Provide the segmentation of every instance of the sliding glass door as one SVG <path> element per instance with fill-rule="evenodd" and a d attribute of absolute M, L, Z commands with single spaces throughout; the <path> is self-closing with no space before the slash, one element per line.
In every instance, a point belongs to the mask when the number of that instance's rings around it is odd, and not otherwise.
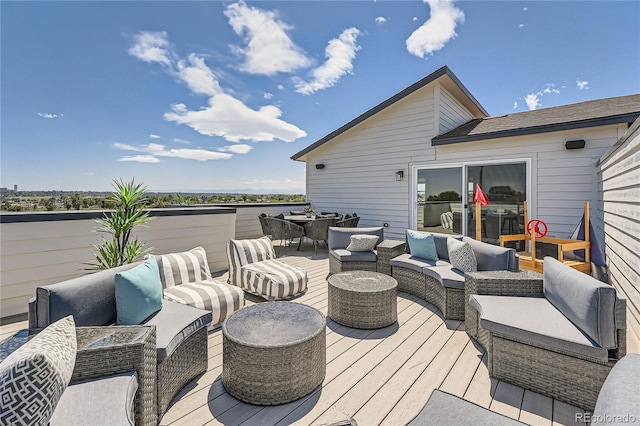
<path fill-rule="evenodd" d="M 499 244 L 499 236 L 522 233 L 524 229 L 524 203 L 527 199 L 528 183 L 528 161 L 517 161 L 516 162 L 468 164 L 437 167 L 416 167 L 415 180 L 416 196 L 414 216 L 418 231 L 462 234 L 494 244 Z"/>

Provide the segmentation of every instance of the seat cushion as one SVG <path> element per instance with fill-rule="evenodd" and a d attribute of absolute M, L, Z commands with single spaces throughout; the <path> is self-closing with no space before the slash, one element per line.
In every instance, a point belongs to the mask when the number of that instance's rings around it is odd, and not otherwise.
<path fill-rule="evenodd" d="M 472 295 L 469 302 L 480 314 L 480 326 L 487 331 L 526 342 L 532 345 L 556 350 L 571 354 L 604 361 L 608 361 L 608 350 L 599 346 L 583 333 L 544 297 L 522 297 L 479 295 Z"/>
<path fill-rule="evenodd" d="M 72 376 L 76 359 L 77 347 L 75 323 L 72 317 L 68 316 L 50 325 L 8 356 L 0 365 L 0 424 L 18 424 L 42 426 L 47 425 Z"/>
<path fill-rule="evenodd" d="M 212 312 L 212 320 L 211 324 L 217 324 L 223 321 L 232 313 L 240 309 L 244 303 L 244 293 L 241 288 L 214 280 L 208 280 L 190 284 L 185 284 L 168 288 L 164 290 L 164 299 L 169 300 Z"/>
<path fill-rule="evenodd" d="M 377 251 L 357 252 L 350 251 L 345 249 L 333 249 L 335 250 L 330 250 L 329 254 L 342 262 L 356 262 L 354 261 L 364 262 L 368 261 L 375 262 L 377 261 Z"/>
<path fill-rule="evenodd" d="M 615 318 L 616 292 L 615 287 L 605 284 L 550 257 L 544 257 L 543 288 L 544 295 L 558 310 L 599 345 L 606 348 L 615 348 L 617 343 Z M 626 324 L 620 326 L 626 329 Z"/>
<path fill-rule="evenodd" d="M 464 289 L 465 281 L 464 273 L 450 265 L 441 265 L 443 266 L 426 267 L 421 271 L 426 275 L 430 276 L 438 280 L 443 286 L 447 288 Z"/>
<path fill-rule="evenodd" d="M 427 402 L 423 408 L 414 419 L 409 422 L 407 426 L 435 425 L 444 426 L 479 425 L 523 425 L 523 423 L 487 409 L 451 394 L 435 389 L 432 393 Z"/>
<path fill-rule="evenodd" d="M 202 247 L 197 247 L 188 251 L 179 253 L 174 253 L 154 256 L 158 264 L 162 283 L 164 288 L 204 280 L 211 278 L 211 274 L 206 255 L 206 250 Z"/>
<path fill-rule="evenodd" d="M 213 321 L 211 312 L 196 308 L 172 301 L 165 300 L 161 310 L 144 321 L 142 325 L 156 325 L 157 362 L 160 363 L 170 356 L 180 344 L 198 330 Z"/>
<path fill-rule="evenodd" d="M 349 245 L 351 241 L 350 237 L 357 234 L 362 235 L 376 235 L 379 237 L 376 246 L 384 240 L 384 227 L 351 228 L 331 227 L 330 226 L 328 234 L 328 248 L 332 250 L 339 249 L 344 249 Z"/>
<path fill-rule="evenodd" d="M 275 300 L 290 297 L 306 291 L 307 287 L 307 275 L 306 271 L 274 259 L 257 262 L 242 266 L 241 271 L 246 276 L 244 282 L 248 284 L 250 288 L 245 290 L 261 296 L 268 300 Z"/>
<path fill-rule="evenodd" d="M 133 371 L 120 374 L 72 384 L 68 386 L 59 402 L 51 419 L 50 426 L 85 425 L 98 424 L 106 426 L 134 426 L 133 411 L 134 398 L 138 387 L 137 374 Z"/>
<path fill-rule="evenodd" d="M 402 267 L 422 273 L 424 268 L 428 267 L 437 266 L 446 266 L 450 264 L 443 260 L 431 261 L 405 253 L 391 259 L 389 264 L 393 267 Z"/>
<path fill-rule="evenodd" d="M 162 285 L 157 263 L 155 258 L 150 258 L 143 263 L 129 270 L 115 274 L 115 293 L 117 318 L 116 325 L 136 325 L 141 323 L 145 319 L 162 308 Z"/>
<path fill-rule="evenodd" d="M 637 422 L 640 418 L 640 354 L 631 353 L 625 356 L 616 363 L 606 379 L 599 393 L 591 421 L 591 425 L 620 424 L 629 423 L 633 422 L 632 417 Z M 619 415 L 622 417 L 617 419 L 611 415 Z"/>

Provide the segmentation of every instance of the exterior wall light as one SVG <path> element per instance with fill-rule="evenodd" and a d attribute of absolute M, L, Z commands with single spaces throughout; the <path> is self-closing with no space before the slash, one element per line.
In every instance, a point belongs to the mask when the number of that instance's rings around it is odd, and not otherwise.
<path fill-rule="evenodd" d="M 583 149 L 585 146 L 585 140 L 573 140 L 565 142 L 565 146 L 566 150 Z"/>
<path fill-rule="evenodd" d="M 325 166 L 325 165 L 321 163 L 317 164 L 315 166 L 316 169 L 320 170 L 326 167 Z"/>
<path fill-rule="evenodd" d="M 395 172 L 396 177 L 396 181 L 402 181 L 404 177 L 404 171 L 402 170 Z"/>

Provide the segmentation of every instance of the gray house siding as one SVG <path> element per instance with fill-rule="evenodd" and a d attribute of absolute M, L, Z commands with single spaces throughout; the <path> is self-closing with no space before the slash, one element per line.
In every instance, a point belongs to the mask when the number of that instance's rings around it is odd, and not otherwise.
<path fill-rule="evenodd" d="M 438 134 L 441 134 L 451 130 L 469 121 L 475 117 L 465 108 L 447 91 L 441 88 L 439 91 L 440 95 L 439 109 L 440 113 L 439 120 L 439 129 Z"/>
<path fill-rule="evenodd" d="M 605 247 L 611 283 L 627 298 L 628 316 L 629 334 L 629 338 L 634 339 L 636 344 L 640 339 L 640 178 L 640 119 L 638 119 L 611 151 L 602 157 L 600 164 L 600 192 L 604 221 Z"/>

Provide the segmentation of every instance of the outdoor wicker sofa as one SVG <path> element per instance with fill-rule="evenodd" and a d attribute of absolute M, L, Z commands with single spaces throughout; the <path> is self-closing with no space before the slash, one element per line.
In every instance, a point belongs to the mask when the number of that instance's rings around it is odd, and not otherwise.
<path fill-rule="evenodd" d="M 626 300 L 619 297 L 615 289 L 550 257 L 545 257 L 542 290 L 536 294 L 532 292 L 515 296 L 503 295 L 470 295 L 470 304 L 476 312 L 478 324 L 477 333 L 478 342 L 488 351 L 488 367 L 491 377 L 514 384 L 588 410 L 593 410 L 599 390 L 615 363 L 626 354 Z M 504 288 L 502 294 L 509 293 Z"/>
<path fill-rule="evenodd" d="M 454 267 L 450 261 L 448 245 L 449 238 L 466 243 L 471 247 L 475 260 L 477 271 L 510 270 L 518 270 L 518 259 L 515 250 L 499 247 L 458 235 L 432 233 L 434 240 L 437 260 L 429 260 L 412 254 L 408 243 L 404 252 L 390 260 L 391 274 L 398 282 L 398 289 L 417 296 L 435 305 L 443 314 L 446 319 L 465 320 L 465 281 L 464 272 Z M 428 234 L 415 231 L 411 231 L 417 234 Z"/>
<path fill-rule="evenodd" d="M 344 271 L 355 270 L 360 270 L 377 271 L 377 247 L 384 239 L 384 227 L 357 228 L 349 227 L 329 227 L 328 240 L 330 272 L 332 274 Z M 355 235 L 365 235 L 378 236 L 378 240 L 375 243 L 372 250 L 364 251 L 351 251 L 347 249 L 351 242 L 351 237 Z"/>
<path fill-rule="evenodd" d="M 157 423 L 178 391 L 196 376 L 206 371 L 208 361 L 207 326 L 212 320 L 212 312 L 165 299 L 160 310 L 143 321 L 140 325 L 155 326 L 155 346 L 157 354 L 157 380 L 153 387 L 140 386 L 136 407 L 138 411 L 144 412 L 146 417 L 145 424 Z M 72 315 L 77 326 L 101 327 L 117 329 L 121 326 L 115 326 L 117 316 L 115 290 L 115 275 L 129 270 L 141 264 L 141 262 L 89 274 L 73 279 L 36 288 L 36 296 L 29 301 L 29 329 L 43 328 L 64 317 Z"/>
<path fill-rule="evenodd" d="M 586 413 L 574 419 L 576 423 L 589 423 L 593 426 L 637 423 L 640 418 L 640 354 L 628 354 L 614 365 L 599 392 L 593 413 Z M 522 425 L 525 424 L 487 409 L 454 395 L 435 389 L 424 407 L 407 426 L 425 426 L 429 425 L 446 426 L 485 425 Z"/>

